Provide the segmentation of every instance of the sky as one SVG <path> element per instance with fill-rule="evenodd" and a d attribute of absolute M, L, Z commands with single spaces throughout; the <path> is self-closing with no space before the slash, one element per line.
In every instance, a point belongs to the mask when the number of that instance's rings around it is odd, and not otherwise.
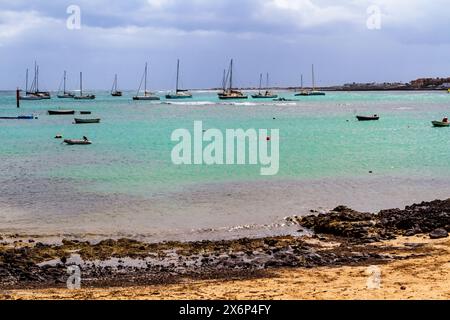
<path fill-rule="evenodd" d="M 438 77 L 450 76 L 450 4 L 448 0 L 200 0 L 88 0 L 0 0 L 0 89 L 12 89 L 25 86 L 25 69 L 32 70 L 35 59 L 40 67 L 40 89 L 53 90 L 58 89 L 64 69 L 69 73 L 68 88 L 78 87 L 78 73 L 83 70 L 85 89 L 110 89 L 115 74 L 118 73 L 120 89 L 137 89 L 146 61 L 150 65 L 149 86 L 153 89 L 171 89 L 175 84 L 177 59 L 181 60 L 181 84 L 187 88 L 208 88 L 221 86 L 223 70 L 228 67 L 231 57 L 235 62 L 235 82 L 238 87 L 258 86 L 260 73 L 270 72 L 271 85 L 288 86 L 299 85 L 302 73 L 306 84 L 311 83 L 311 64 L 315 64 L 317 84 L 322 86 L 357 82 L 406 82 L 421 77 Z M 81 11 L 78 17 L 72 9 L 75 4 Z M 80 28 L 73 28 L 73 21 L 80 21 Z"/>

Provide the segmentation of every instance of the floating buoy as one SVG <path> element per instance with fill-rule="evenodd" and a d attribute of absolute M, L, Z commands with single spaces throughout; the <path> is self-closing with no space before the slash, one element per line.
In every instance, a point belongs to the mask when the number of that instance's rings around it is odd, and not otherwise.
<path fill-rule="evenodd" d="M 271 140 L 271 137 L 267 137 L 266 140 L 269 141 Z"/>

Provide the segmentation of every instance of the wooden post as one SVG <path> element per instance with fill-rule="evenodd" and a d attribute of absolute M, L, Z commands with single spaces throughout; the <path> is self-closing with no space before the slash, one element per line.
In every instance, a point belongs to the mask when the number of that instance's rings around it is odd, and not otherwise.
<path fill-rule="evenodd" d="M 16 102 L 17 108 L 20 108 L 20 90 L 21 89 L 17 88 L 16 93 Z"/>

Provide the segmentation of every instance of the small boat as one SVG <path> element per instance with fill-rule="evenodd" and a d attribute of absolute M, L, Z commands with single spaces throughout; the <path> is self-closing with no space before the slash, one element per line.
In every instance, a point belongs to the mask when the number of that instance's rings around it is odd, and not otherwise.
<path fill-rule="evenodd" d="M 91 113 L 91 111 L 80 111 L 80 114 L 83 115 L 90 115 Z"/>
<path fill-rule="evenodd" d="M 118 91 L 118 84 L 117 75 L 116 73 L 114 80 L 111 92 L 111 96 L 116 97 L 121 97 L 123 95 L 122 92 L 123 91 Z"/>
<path fill-rule="evenodd" d="M 225 72 L 224 70 L 223 88 L 223 92 L 219 93 L 218 95 L 219 99 L 223 100 L 240 99 L 248 99 L 248 96 L 243 94 L 242 92 L 237 90 L 233 90 L 233 59 L 231 59 L 229 70 L 225 77 Z M 227 88 L 228 83 L 229 83 L 229 87 Z"/>
<path fill-rule="evenodd" d="M 433 126 L 436 127 L 448 127 L 450 126 L 450 122 L 434 121 L 432 121 Z"/>
<path fill-rule="evenodd" d="M 76 100 L 93 100 L 97 97 L 94 95 L 83 95 L 83 91 L 82 86 L 83 82 L 82 81 L 82 72 L 80 72 L 80 95 L 73 98 Z"/>
<path fill-rule="evenodd" d="M 254 95 L 252 95 L 252 98 L 257 99 L 274 99 L 278 97 L 279 96 L 274 94 L 268 89 L 269 87 L 269 75 L 267 72 L 266 77 L 266 89 L 264 93 L 262 91 L 262 74 L 260 74 L 260 83 L 259 90 L 258 94 Z"/>
<path fill-rule="evenodd" d="M 90 145 L 93 143 L 90 141 L 85 139 L 81 140 L 67 139 L 63 142 L 69 145 Z"/>
<path fill-rule="evenodd" d="M 380 117 L 376 115 L 372 116 L 356 116 L 359 121 L 376 121 L 380 119 Z"/>
<path fill-rule="evenodd" d="M 190 90 L 184 90 L 179 88 L 179 80 L 180 66 L 180 62 L 181 61 L 177 60 L 177 71 L 176 86 L 176 90 L 174 94 L 168 94 L 166 95 L 166 99 L 189 99 L 193 97 L 193 95 L 188 91 Z"/>
<path fill-rule="evenodd" d="M 298 100 L 292 99 L 288 99 L 281 97 L 280 98 L 274 99 L 273 100 L 273 101 L 278 102 L 289 102 L 300 101 Z"/>
<path fill-rule="evenodd" d="M 76 118 L 74 119 L 76 124 L 89 124 L 100 123 L 101 119 L 82 119 Z"/>
<path fill-rule="evenodd" d="M 62 94 L 59 94 L 56 96 L 60 99 L 71 99 L 75 97 L 75 95 L 66 91 L 66 83 L 67 73 L 68 72 L 64 71 L 63 82 L 63 90 Z"/>
<path fill-rule="evenodd" d="M 30 120 L 37 119 L 37 117 L 33 115 L 19 115 L 21 116 L 9 117 L 0 117 L 1 120 Z"/>
<path fill-rule="evenodd" d="M 48 114 L 51 115 L 74 115 L 75 113 L 75 111 L 73 110 L 48 110 Z"/>
<path fill-rule="evenodd" d="M 154 101 L 159 100 L 161 99 L 157 96 L 149 92 L 147 92 L 147 85 L 148 67 L 148 63 L 146 63 L 145 66 L 144 74 L 142 79 L 136 96 L 133 97 L 133 100 L 138 101 Z M 143 81 L 144 83 L 144 95 L 139 95 L 142 85 Z"/>
<path fill-rule="evenodd" d="M 450 126 L 450 122 L 449 122 L 447 117 L 446 117 L 441 121 L 432 121 L 433 126 L 436 127 L 448 127 Z"/>

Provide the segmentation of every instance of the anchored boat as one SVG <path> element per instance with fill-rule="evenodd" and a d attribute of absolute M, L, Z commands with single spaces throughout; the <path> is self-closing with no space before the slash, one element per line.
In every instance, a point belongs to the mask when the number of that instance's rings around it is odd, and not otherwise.
<path fill-rule="evenodd" d="M 137 101 L 141 100 L 146 101 L 153 101 L 160 100 L 160 98 L 152 93 L 151 92 L 147 92 L 147 87 L 148 67 L 148 63 L 146 63 L 144 72 L 143 77 L 141 80 L 138 91 L 137 90 L 137 95 L 133 97 L 133 100 Z M 141 90 L 142 84 L 144 81 L 144 95 L 139 95 Z"/>
<path fill-rule="evenodd" d="M 312 89 L 311 91 L 303 90 L 299 93 L 295 95 L 297 96 L 325 96 L 326 94 L 325 92 L 317 91 L 315 87 L 315 76 L 314 63 L 312 66 Z M 302 89 L 303 87 L 303 75 L 302 77 Z"/>
<path fill-rule="evenodd" d="M 123 92 L 118 90 L 118 80 L 117 75 L 116 73 L 114 80 L 111 92 L 111 96 L 116 97 L 120 97 L 124 94 L 121 93 Z"/>
<path fill-rule="evenodd" d="M 75 97 L 76 96 L 72 93 L 66 91 L 66 81 L 67 75 L 66 71 L 64 71 L 63 80 L 63 92 L 62 94 L 58 94 L 57 97 L 61 99 L 66 99 L 70 98 L 71 99 Z"/>
<path fill-rule="evenodd" d="M 449 122 L 447 117 L 445 118 L 441 121 L 432 121 L 433 126 L 436 127 L 448 127 L 450 126 L 450 122 Z"/>
<path fill-rule="evenodd" d="M 86 139 L 81 140 L 67 139 L 63 142 L 69 145 L 91 145 L 92 143 L 92 142 Z"/>
<path fill-rule="evenodd" d="M 233 59 L 231 59 L 230 66 L 227 74 L 224 73 L 223 86 L 223 92 L 218 94 L 219 99 L 223 100 L 234 99 L 248 99 L 248 96 L 237 90 L 233 90 Z M 227 89 L 227 87 L 228 82 L 229 83 L 229 87 Z"/>
<path fill-rule="evenodd" d="M 76 118 L 74 119 L 76 124 L 93 124 L 100 123 L 101 119 L 82 119 Z"/>
<path fill-rule="evenodd" d="M 51 115 L 73 115 L 75 114 L 75 110 L 48 110 L 48 114 Z"/>
<path fill-rule="evenodd" d="M 184 90 L 179 88 L 179 80 L 180 66 L 180 62 L 178 58 L 177 63 L 177 70 L 176 85 L 176 89 L 175 94 L 168 94 L 166 95 L 166 99 L 188 99 L 193 97 L 193 96 L 188 90 Z"/>
<path fill-rule="evenodd" d="M 376 121 L 380 119 L 380 117 L 376 115 L 372 116 L 356 116 L 359 121 Z"/>
<path fill-rule="evenodd" d="M 261 72 L 260 77 L 260 81 L 259 90 L 258 94 L 254 95 L 252 95 L 252 98 L 257 99 L 275 99 L 279 96 L 275 94 L 274 94 L 268 89 L 269 87 L 269 75 L 267 72 L 266 77 L 266 89 L 264 93 L 262 91 L 262 78 L 263 76 Z"/>
<path fill-rule="evenodd" d="M 80 73 L 80 95 L 73 98 L 76 100 L 93 100 L 97 97 L 96 96 L 91 94 L 92 95 L 83 95 L 83 76 L 81 71 Z"/>

